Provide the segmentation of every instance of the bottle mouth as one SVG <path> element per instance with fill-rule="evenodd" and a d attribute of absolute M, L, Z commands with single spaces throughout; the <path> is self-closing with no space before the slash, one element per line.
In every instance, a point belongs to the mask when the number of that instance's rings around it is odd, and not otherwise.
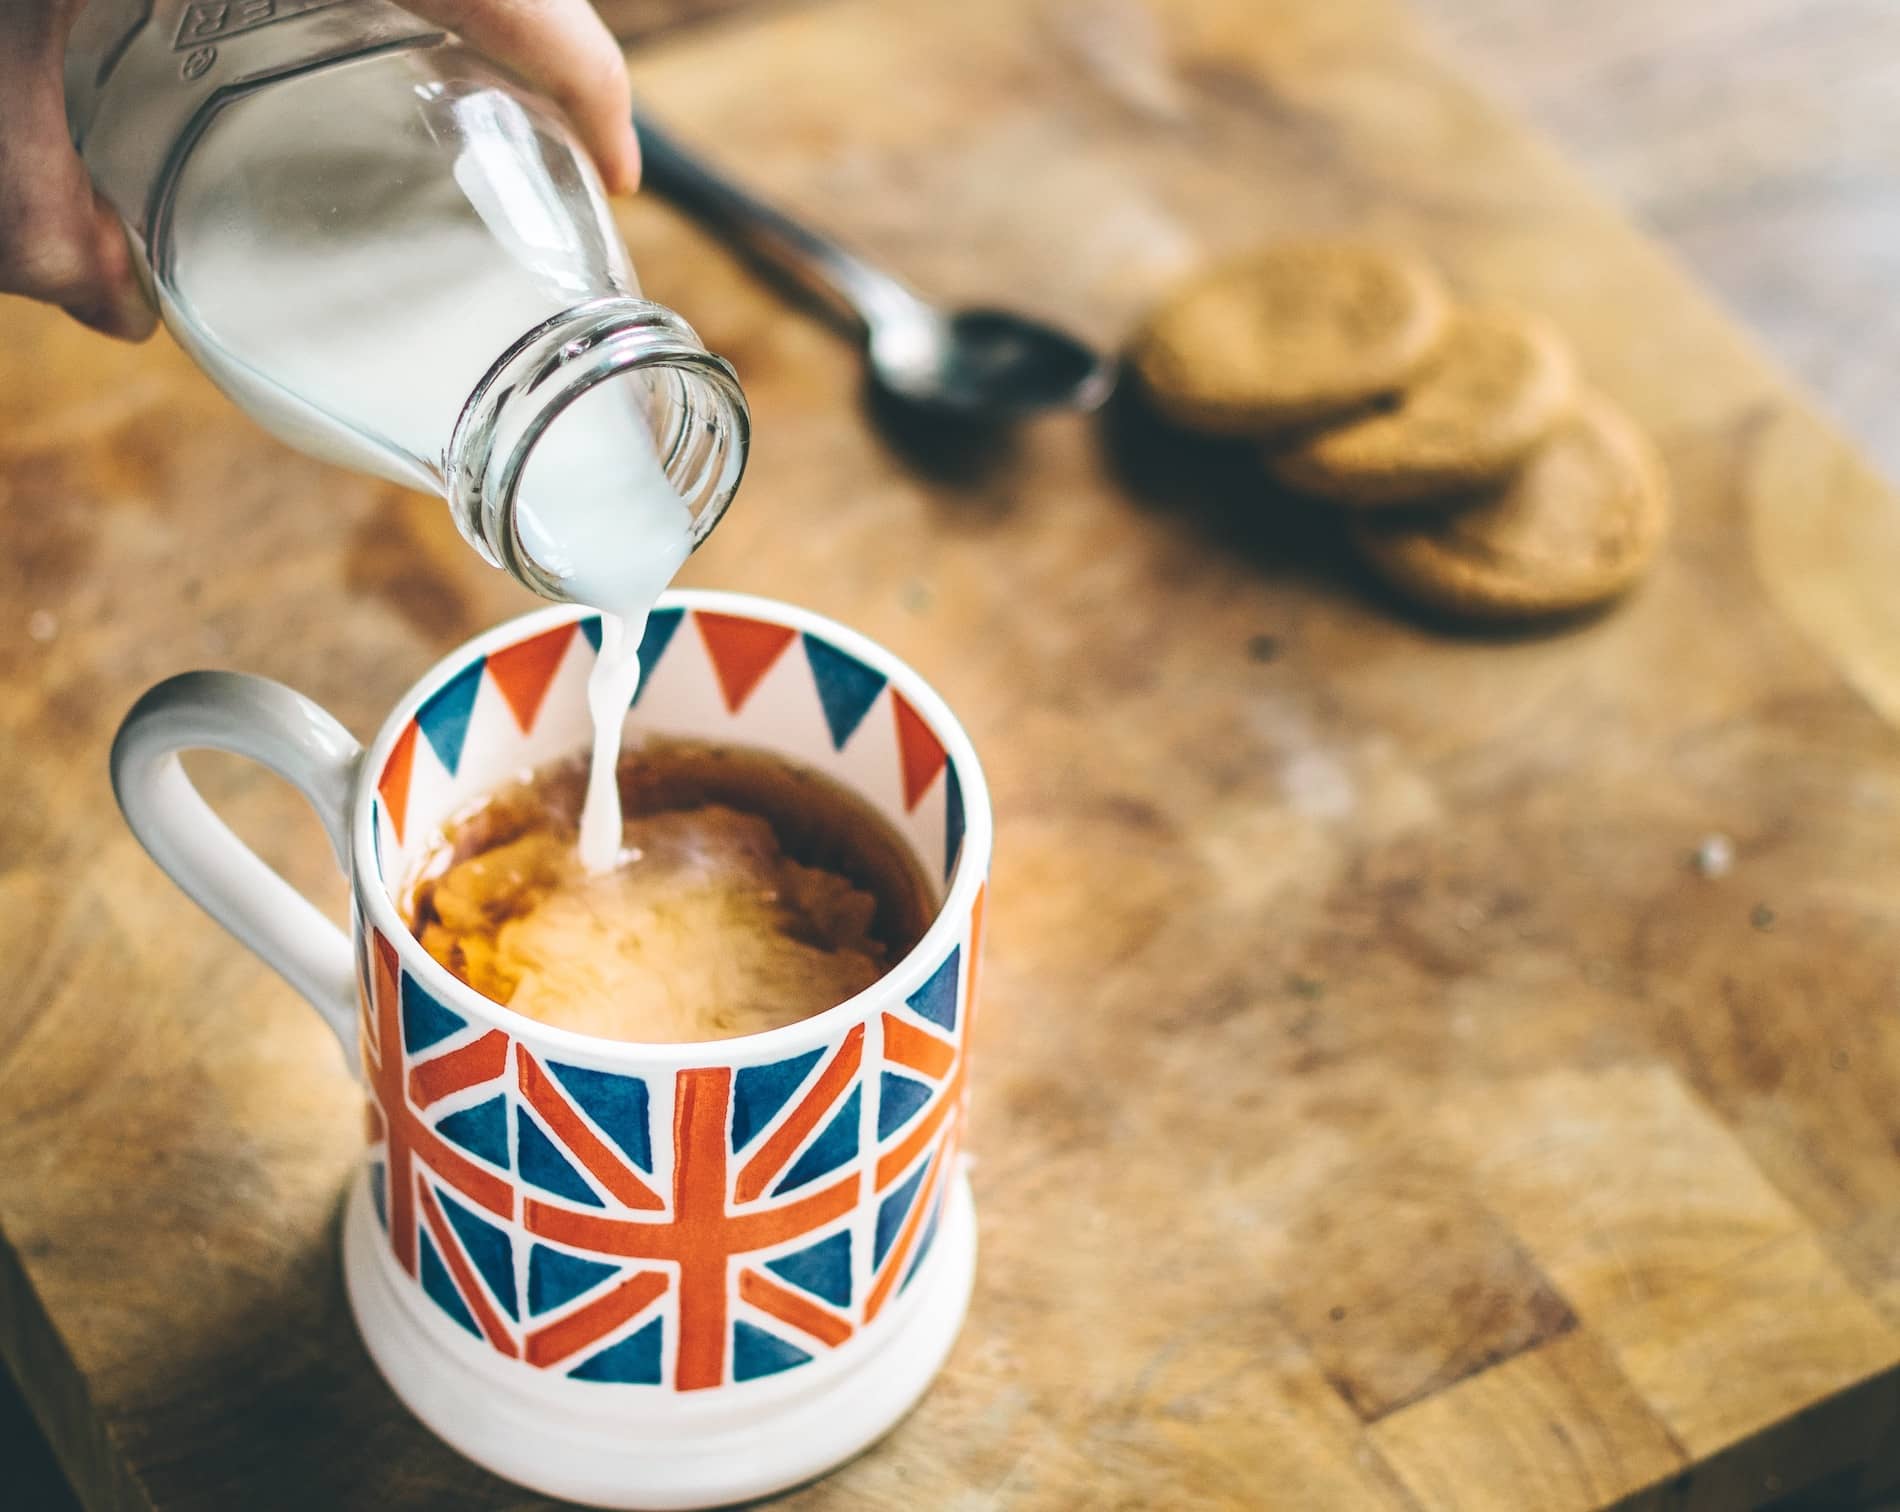
<path fill-rule="evenodd" d="M 533 550 L 520 507 L 523 482 L 542 442 L 575 404 L 610 382 L 626 391 L 626 405 L 643 423 L 652 459 L 627 459 L 631 465 L 657 465 L 691 519 L 685 550 L 696 549 L 722 517 L 741 481 L 749 446 L 749 409 L 731 365 L 707 351 L 687 323 L 666 307 L 633 296 L 613 296 L 576 305 L 527 332 L 492 366 L 466 402 L 451 438 L 446 467 L 449 499 L 459 530 L 485 558 L 544 598 L 572 600 L 571 576 L 546 548 Z M 581 425 L 590 406 L 571 423 Z"/>

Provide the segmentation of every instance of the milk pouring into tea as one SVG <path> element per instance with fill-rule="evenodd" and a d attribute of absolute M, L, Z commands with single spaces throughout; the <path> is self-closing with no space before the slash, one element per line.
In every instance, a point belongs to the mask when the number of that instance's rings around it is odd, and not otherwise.
<path fill-rule="evenodd" d="M 302 451 L 444 496 L 463 535 L 489 560 L 538 593 L 602 610 L 602 643 L 589 685 L 596 765 L 579 843 L 591 870 L 613 866 L 621 834 L 614 774 L 622 722 L 639 681 L 638 649 L 651 605 L 730 501 L 743 470 L 749 423 L 737 380 L 674 313 L 642 297 L 594 171 L 558 113 L 442 33 L 379 0 L 316 8 L 260 26 L 174 1 L 92 0 L 68 50 L 67 91 L 74 137 L 103 192 L 125 218 L 169 329 L 219 386 L 265 426 Z M 174 40 L 205 24 L 222 30 L 198 37 L 206 67 L 181 78 Z"/>

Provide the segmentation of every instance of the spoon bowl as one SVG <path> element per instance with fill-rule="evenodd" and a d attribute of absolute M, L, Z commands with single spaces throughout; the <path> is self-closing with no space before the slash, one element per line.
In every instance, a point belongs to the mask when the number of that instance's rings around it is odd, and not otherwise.
<path fill-rule="evenodd" d="M 1007 420 L 1050 409 L 1093 410 L 1103 402 L 1113 385 L 1113 367 L 1093 349 L 1058 328 L 1005 311 L 981 308 L 944 312 L 924 307 L 916 318 L 878 321 L 869 328 L 868 355 L 874 380 L 890 394 L 921 407 L 946 411 L 964 419 Z"/>

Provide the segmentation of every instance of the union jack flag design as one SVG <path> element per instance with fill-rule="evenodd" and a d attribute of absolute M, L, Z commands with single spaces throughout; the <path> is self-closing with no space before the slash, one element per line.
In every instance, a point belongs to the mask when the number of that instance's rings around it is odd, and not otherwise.
<path fill-rule="evenodd" d="M 864 1025 L 854 1025 L 838 1045 L 759 1066 L 690 1068 L 675 1073 L 669 1135 L 654 1140 L 647 1080 L 563 1064 L 537 1055 L 499 1030 L 482 1031 L 431 997 L 398 963 L 392 944 L 378 933 L 362 1032 L 370 1088 L 371 1192 L 398 1264 L 452 1321 L 507 1356 L 584 1380 L 670 1385 L 684 1392 L 779 1373 L 845 1342 L 872 1313 L 862 1306 L 854 1246 L 864 1140 Z"/>
<path fill-rule="evenodd" d="M 955 947 L 920 988 L 906 997 L 902 1010 L 881 1015 L 883 1061 L 878 1088 L 877 1153 L 872 1185 L 878 1195 L 872 1237 L 872 1280 L 865 1304 L 865 1322 L 874 1319 L 895 1293 L 909 1284 L 932 1244 L 961 1141 L 968 1110 L 968 1058 L 984 895 L 979 889 L 972 917 L 966 966 L 962 947 Z"/>
<path fill-rule="evenodd" d="M 966 1123 L 968 1043 L 983 895 L 979 889 L 968 931 L 908 997 L 798 1054 L 758 1064 L 740 1049 L 725 1063 L 639 1075 L 566 1061 L 452 1004 L 403 967 L 395 943 L 359 919 L 362 1055 L 367 1086 L 370 1194 L 395 1262 L 417 1291 L 456 1327 L 521 1365 L 574 1379 L 694 1391 L 775 1376 L 844 1346 L 881 1316 L 917 1273 L 931 1247 Z M 640 649 L 643 671 L 692 735 L 759 742 L 790 730 L 788 753 L 870 786 L 931 867 L 953 872 L 964 840 L 963 785 L 939 735 L 889 679 L 816 634 L 707 608 L 657 610 Z M 384 759 L 372 815 L 377 861 L 386 876 L 404 876 L 444 817 L 507 774 L 573 746 L 580 688 L 598 643 L 598 621 L 586 618 L 540 630 L 456 670 L 426 697 Z"/>
<path fill-rule="evenodd" d="M 753 1379 L 799 1365 L 852 1337 L 851 1219 L 858 1199 L 863 1031 L 859 1025 L 837 1047 L 758 1067 L 698 1067 L 675 1073 L 671 1181 L 655 1183 L 633 1159 L 596 1141 L 558 1074 L 518 1048 L 523 1115 L 524 1230 L 532 1237 L 534 1258 L 567 1276 L 579 1261 L 589 1300 L 537 1329 L 530 1343 L 530 1362 L 553 1365 L 590 1349 L 624 1322 L 656 1314 L 636 1379 L 662 1380 L 668 1332 L 673 1334 L 671 1383 L 683 1392 Z M 528 1158 L 544 1130 L 559 1141 Z M 584 1375 L 603 1358 L 594 1354 L 578 1370 Z"/>
<path fill-rule="evenodd" d="M 371 931 L 370 970 L 359 1033 L 368 1090 L 369 1188 L 398 1264 L 454 1321 L 513 1358 L 521 1354 L 513 1327 L 519 1316 L 510 1230 L 516 1204 L 504 1079 L 512 1048 L 503 1030 L 480 1031 L 429 995 L 399 964 L 393 944 L 379 932 Z"/>

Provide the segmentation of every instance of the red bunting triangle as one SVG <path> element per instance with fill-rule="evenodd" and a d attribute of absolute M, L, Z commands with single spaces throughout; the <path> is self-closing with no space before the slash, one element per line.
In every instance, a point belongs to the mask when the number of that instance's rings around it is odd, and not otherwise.
<path fill-rule="evenodd" d="M 947 762 L 945 749 L 927 724 L 894 687 L 892 705 L 894 713 L 904 780 L 906 810 L 913 810 Z"/>
<path fill-rule="evenodd" d="M 398 844 L 402 843 L 413 760 L 418 727 L 415 721 L 411 720 L 392 749 L 378 782 L 378 790 Z"/>
<path fill-rule="evenodd" d="M 530 732 L 543 700 L 577 627 L 572 621 L 489 655 L 487 659 L 487 670 L 510 707 L 523 734 Z"/>
<path fill-rule="evenodd" d="M 736 715 L 768 671 L 796 636 L 794 629 L 752 619 L 700 610 L 693 615 L 717 674 L 727 708 Z"/>

